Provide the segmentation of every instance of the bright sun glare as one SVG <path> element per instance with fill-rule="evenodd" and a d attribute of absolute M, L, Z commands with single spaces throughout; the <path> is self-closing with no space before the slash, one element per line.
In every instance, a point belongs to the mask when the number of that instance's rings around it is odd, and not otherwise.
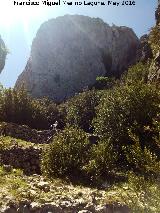
<path fill-rule="evenodd" d="M 14 6 L 13 3 L 15 1 L 9 0 L 0 0 L 0 7 L 1 9 L 0 16 L 1 23 L 4 27 L 8 28 L 17 23 L 17 22 L 21 22 L 24 25 L 28 25 L 30 21 L 31 21 L 35 18 L 44 14 L 44 8 L 43 8 L 40 6 Z"/>

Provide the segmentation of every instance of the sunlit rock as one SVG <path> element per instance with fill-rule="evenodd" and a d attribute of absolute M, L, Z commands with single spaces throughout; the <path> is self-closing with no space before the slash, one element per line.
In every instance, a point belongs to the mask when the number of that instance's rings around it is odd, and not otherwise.
<path fill-rule="evenodd" d="M 16 83 L 16 88 L 19 88 L 23 84 L 34 97 L 42 97 L 47 96 L 56 101 L 62 101 L 72 96 L 76 93 L 83 90 L 85 88 L 94 84 L 97 76 L 120 76 L 123 71 L 131 64 L 132 64 L 135 58 L 135 53 L 139 44 L 139 41 L 132 29 L 123 26 L 121 27 L 113 26 L 111 27 L 98 18 L 91 18 L 86 16 L 74 15 L 67 15 L 65 16 L 56 18 L 42 24 L 32 44 L 30 57 L 25 69 L 19 77 Z"/>

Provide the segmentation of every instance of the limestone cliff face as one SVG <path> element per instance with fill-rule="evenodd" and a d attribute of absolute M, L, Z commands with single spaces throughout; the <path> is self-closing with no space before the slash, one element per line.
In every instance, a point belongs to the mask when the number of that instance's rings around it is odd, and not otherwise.
<path fill-rule="evenodd" d="M 146 34 L 144 35 L 140 38 L 140 44 L 136 54 L 136 61 L 139 62 L 139 61 L 144 63 L 148 61 L 148 60 L 153 58 L 153 55 L 151 46 L 149 42 L 149 35 Z"/>
<path fill-rule="evenodd" d="M 3 69 L 5 65 L 5 61 L 7 53 L 5 45 L 2 39 L 1 40 L 1 35 L 0 38 L 0 74 Z"/>
<path fill-rule="evenodd" d="M 16 88 L 19 88 L 23 84 L 34 97 L 40 97 L 47 96 L 56 101 L 62 101 L 89 86 L 93 85 L 97 76 L 111 75 L 118 76 L 134 61 L 136 52 L 139 45 L 139 41 L 132 29 L 125 27 L 110 26 L 98 18 L 92 18 L 84 16 L 74 15 L 68 15 L 56 18 L 44 23 L 39 29 L 35 38 L 32 43 L 31 54 L 25 69 L 19 77 L 16 83 Z"/>

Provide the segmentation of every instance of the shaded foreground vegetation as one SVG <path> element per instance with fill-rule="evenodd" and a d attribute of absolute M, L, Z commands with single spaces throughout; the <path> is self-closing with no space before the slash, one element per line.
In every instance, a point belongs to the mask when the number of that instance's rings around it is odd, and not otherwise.
<path fill-rule="evenodd" d="M 160 191 L 159 180 L 154 177 L 147 178 L 140 175 L 135 175 L 132 171 L 122 175 L 128 178 L 126 182 L 119 182 L 113 185 L 106 181 L 102 189 L 98 189 L 93 187 L 85 187 L 81 185 L 72 185 L 69 180 L 56 179 L 38 175 L 30 176 L 24 175 L 20 169 L 15 169 L 10 166 L 0 166 L 0 185 L 1 189 L 0 198 L 0 210 L 8 208 L 15 211 L 20 205 L 23 213 L 26 205 L 30 212 L 40 212 L 40 209 L 47 209 L 52 206 L 54 208 L 54 212 L 76 212 L 82 209 L 89 210 L 92 212 L 105 212 L 107 208 L 110 212 L 118 211 L 124 213 L 127 209 L 127 205 L 134 213 L 141 212 L 159 212 L 160 197 L 159 196 Z M 17 141 L 17 143 L 24 147 L 28 146 L 27 142 Z M 7 147 L 7 139 L 10 143 L 10 138 L 6 138 L 5 141 Z"/>
<path fill-rule="evenodd" d="M 128 70 L 128 72 L 120 80 L 112 82 L 112 86 L 108 88 L 104 83 L 106 79 L 103 79 L 103 83 L 100 88 L 92 88 L 92 90 L 86 91 L 77 95 L 66 102 L 59 105 L 45 98 L 38 100 L 31 98 L 24 89 L 18 91 L 14 89 L 5 89 L 1 87 L 0 94 L 0 121 L 17 123 L 21 125 L 24 124 L 37 129 L 49 129 L 57 121 L 59 130 L 55 135 L 52 142 L 47 146 L 43 146 L 41 169 L 42 173 L 49 178 L 66 178 L 81 184 L 88 184 L 93 186 L 102 187 L 106 183 L 110 186 L 114 183 L 119 185 L 112 185 L 116 193 L 120 193 L 118 197 L 122 202 L 127 203 L 134 211 L 156 212 L 159 207 L 156 204 L 158 198 L 157 195 L 159 188 L 158 180 L 160 173 L 160 149 L 159 132 L 160 124 L 159 115 L 160 99 L 159 88 L 156 83 L 149 83 L 147 78 L 149 64 L 145 64 L 139 63 Z M 145 198 L 141 198 L 143 192 L 147 197 L 154 192 L 155 193 L 153 201 Z M 96 138 L 93 141 L 88 138 L 91 135 Z M 131 198 L 128 203 L 126 198 Z M 133 187 L 135 180 L 137 184 Z M 107 78 L 106 84 L 109 83 Z M 121 181 L 123 185 L 121 189 Z"/>
<path fill-rule="evenodd" d="M 159 89 L 155 83 L 149 84 L 147 79 L 148 73 L 148 65 L 140 63 L 130 68 L 126 75 L 122 77 L 121 81 L 115 82 L 111 89 L 103 89 L 99 90 L 95 89 L 81 93 L 72 98 L 66 102 L 59 105 L 45 98 L 40 100 L 34 99 L 28 95 L 25 89 L 20 90 L 0 88 L 0 121 L 11 122 L 21 124 L 26 124 L 32 128 L 41 129 L 49 129 L 55 122 L 59 122 L 57 128 L 61 130 L 53 139 L 49 150 L 45 151 L 46 155 L 44 155 L 45 168 L 52 172 L 57 176 L 64 173 L 64 176 L 74 170 L 86 172 L 86 175 L 92 175 L 96 174 L 99 178 L 107 173 L 117 170 L 134 170 L 141 173 L 154 172 L 143 161 L 150 165 L 154 158 L 158 162 L 160 156 L 159 143 L 159 108 L 160 100 Z M 88 133 L 97 136 L 96 140 L 93 144 L 88 138 Z M 57 164 L 59 170 L 62 165 L 61 171 L 54 169 Z M 143 156 L 142 160 L 140 156 Z"/>

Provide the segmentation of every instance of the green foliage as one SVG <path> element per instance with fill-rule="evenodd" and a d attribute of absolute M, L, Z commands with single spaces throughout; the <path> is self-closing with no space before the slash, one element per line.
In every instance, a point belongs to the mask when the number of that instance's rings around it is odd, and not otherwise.
<path fill-rule="evenodd" d="M 0 120 L 2 121 L 13 122 L 22 124 L 22 120 L 25 124 L 26 123 L 30 116 L 31 112 L 31 98 L 28 96 L 26 91 L 24 90 L 17 91 L 13 89 L 4 89 L 2 92 L 1 98 L 0 109 Z"/>
<path fill-rule="evenodd" d="M 159 213 L 160 205 L 160 195 L 159 197 L 160 192 L 160 188 L 159 181 L 155 179 L 152 178 L 148 179 L 144 178 L 144 176 L 136 175 L 134 173 L 130 172 L 130 173 L 126 175 L 128 176 L 128 180 L 126 183 L 115 185 L 110 189 L 106 192 L 106 196 L 109 200 L 116 201 L 119 203 L 122 203 L 128 206 L 133 213 Z"/>
<path fill-rule="evenodd" d="M 160 196 L 159 198 L 160 190 L 160 186 L 158 180 L 150 178 L 151 179 L 147 179 L 143 177 L 145 176 L 137 176 L 132 173 L 131 172 L 128 176 L 128 181 L 130 188 L 127 193 L 126 192 L 128 198 L 126 199 L 125 200 L 127 205 L 131 208 L 134 213 L 138 212 L 153 213 L 157 212 L 158 213 L 160 208 Z"/>
<path fill-rule="evenodd" d="M 0 121 L 11 122 L 28 125 L 33 128 L 40 129 L 46 129 L 50 128 L 51 124 L 55 123 L 55 121 L 58 121 L 60 117 L 60 113 L 59 112 L 56 104 L 46 98 L 42 99 L 34 99 L 30 96 L 29 96 L 27 92 L 23 87 L 19 90 L 13 89 L 5 89 L 1 86 L 0 93 Z"/>
<path fill-rule="evenodd" d="M 113 146 L 113 144 L 108 141 L 100 141 L 97 145 L 93 145 L 91 148 L 89 155 L 89 161 L 83 168 L 83 169 L 87 174 L 90 178 L 91 180 L 96 181 L 100 181 L 102 180 L 104 176 L 105 178 L 116 168 L 117 154 L 114 149 Z"/>
<path fill-rule="evenodd" d="M 140 144 L 142 149 L 153 141 L 153 134 L 149 134 L 149 132 L 145 130 L 145 127 L 152 128 L 153 124 L 153 119 L 158 115 L 159 109 L 160 98 L 159 93 L 153 85 L 141 84 L 138 83 L 133 85 L 128 86 L 128 85 L 115 88 L 113 91 L 107 91 L 102 98 L 100 103 L 97 109 L 97 116 L 94 120 L 94 124 L 96 133 L 107 140 L 110 139 L 119 154 L 119 155 L 123 154 L 122 147 L 124 145 L 128 145 L 133 143 L 133 139 L 130 137 L 129 130 L 132 129 L 132 133 L 134 133 L 138 136 Z"/>
<path fill-rule="evenodd" d="M 16 139 L 12 137 L 8 136 L 4 137 L 5 136 L 0 136 L 0 151 L 4 150 L 8 150 L 15 146 L 18 147 L 25 148 L 23 149 L 28 148 L 32 146 L 34 148 L 41 148 L 45 146 L 44 144 L 35 144 L 24 140 L 18 139 Z"/>
<path fill-rule="evenodd" d="M 90 91 L 89 91 L 81 93 L 68 101 L 69 102 L 65 103 L 66 117 L 66 121 L 67 125 L 71 126 L 75 126 L 80 128 L 86 131 L 87 132 L 91 132 L 93 128 L 91 124 L 92 124 L 92 121 L 95 116 L 95 108 L 98 104 L 100 99 L 101 94 L 99 91 L 99 93 L 94 90 Z"/>
<path fill-rule="evenodd" d="M 160 52 L 160 41 L 159 43 L 160 39 L 160 26 L 158 25 L 154 27 L 153 27 L 150 33 L 149 37 L 149 41 L 151 45 L 152 50 L 154 54 L 154 57 L 159 50 Z"/>
<path fill-rule="evenodd" d="M 129 68 L 127 72 L 122 78 L 122 79 L 125 83 L 126 84 L 131 85 L 129 84 L 134 84 L 139 82 L 140 83 L 147 83 L 148 79 L 149 69 L 149 65 L 150 67 L 149 63 L 147 64 L 139 63 Z"/>
<path fill-rule="evenodd" d="M 135 85 L 125 86 L 115 88 L 114 90 L 107 92 L 103 95 L 100 103 L 97 109 L 97 117 L 94 121 L 96 132 L 101 135 L 106 136 L 115 140 L 115 141 L 119 141 L 122 136 L 128 135 L 128 129 L 134 125 L 141 127 L 146 126 L 152 124 L 152 119 L 158 115 L 159 109 L 160 98 L 159 97 L 159 93 L 154 86 L 150 85 L 140 84 Z"/>
<path fill-rule="evenodd" d="M 124 146 L 124 149 L 127 159 L 128 162 L 134 171 L 138 172 L 144 175 L 156 175 L 160 173 L 160 161 L 158 161 L 158 159 L 155 153 L 153 153 L 146 147 L 143 148 L 143 150 L 139 141 L 139 138 L 131 133 L 130 136 L 134 142 L 134 145 Z"/>
<path fill-rule="evenodd" d="M 81 130 L 76 128 L 70 127 L 71 128 L 67 128 L 58 134 L 54 137 L 53 141 L 46 150 L 44 150 L 42 157 L 42 172 L 47 175 L 53 177 L 60 177 L 78 175 L 82 172 L 82 168 L 85 163 L 86 162 L 88 157 L 87 154 L 89 142 L 88 138 L 85 133 L 85 132 Z"/>
<path fill-rule="evenodd" d="M 50 99 L 44 98 L 42 99 L 33 99 L 32 102 L 32 118 L 30 126 L 34 127 L 38 129 L 48 129 L 53 124 L 57 121 L 59 122 L 60 114 L 57 106 L 54 102 L 49 100 Z"/>
<path fill-rule="evenodd" d="M 113 78 L 109 77 L 105 77 L 101 76 L 96 78 L 96 83 L 92 86 L 96 88 L 95 89 L 101 90 L 105 89 L 109 89 L 113 87 L 116 83 L 115 78 L 111 77 Z"/>

